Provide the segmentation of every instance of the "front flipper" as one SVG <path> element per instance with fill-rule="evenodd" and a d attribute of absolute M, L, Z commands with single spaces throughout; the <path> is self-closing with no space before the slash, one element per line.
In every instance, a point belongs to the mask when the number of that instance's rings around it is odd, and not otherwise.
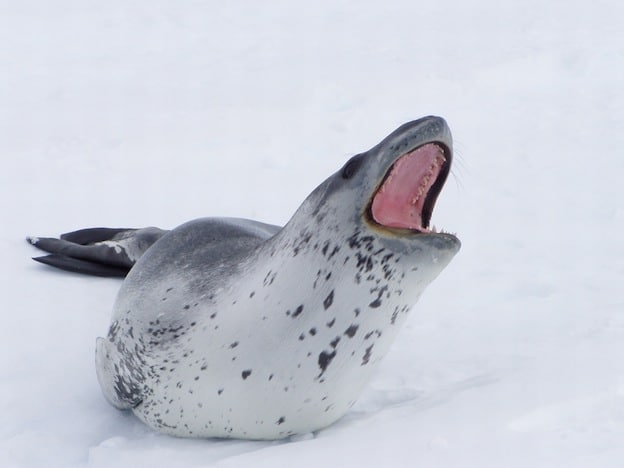
<path fill-rule="evenodd" d="M 133 408 L 140 404 L 143 399 L 142 386 L 144 380 L 143 365 L 138 356 L 132 356 L 124 347 L 125 353 L 121 353 L 116 345 L 107 339 L 99 337 L 96 343 L 96 373 L 103 393 L 107 400 L 115 407 L 122 410 Z"/>
<path fill-rule="evenodd" d="M 27 238 L 29 243 L 53 255 L 33 258 L 36 261 L 68 271 L 97 276 L 112 277 L 124 277 L 144 252 L 155 242 L 167 232 L 154 227 L 139 229 L 122 229 L 100 228 L 84 229 L 64 234 L 58 238 Z"/>

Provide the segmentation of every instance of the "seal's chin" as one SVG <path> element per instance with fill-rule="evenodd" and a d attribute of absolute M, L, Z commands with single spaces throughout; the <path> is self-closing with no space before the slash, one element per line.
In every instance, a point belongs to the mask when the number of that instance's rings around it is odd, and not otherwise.
<path fill-rule="evenodd" d="M 439 143 L 428 143 L 413 150 L 403 155 L 396 160 L 388 171 L 380 186 L 372 198 L 370 206 L 370 216 L 375 223 L 385 227 L 414 230 L 420 232 L 431 232 L 428 228 L 435 203 L 448 175 L 451 159 L 451 152 Z"/>

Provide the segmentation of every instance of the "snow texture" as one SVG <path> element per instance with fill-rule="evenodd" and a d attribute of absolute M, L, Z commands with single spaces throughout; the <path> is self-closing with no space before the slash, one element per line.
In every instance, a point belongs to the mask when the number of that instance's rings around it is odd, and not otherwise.
<path fill-rule="evenodd" d="M 0 246 L 1 252 L 0 467 L 244 467 L 249 466 L 620 467 L 624 459 L 624 183 L 624 28 L 624 4 L 612 1 L 352 1 L 148 1 L 20 0 L 0 4 Z M 209 215 L 250 217 L 271 223 L 285 223 L 307 193 L 354 154 L 371 147 L 401 123 L 430 113 L 446 117 L 456 140 L 455 168 L 433 214 L 433 224 L 460 235 L 463 250 L 425 293 L 380 369 L 354 408 L 336 424 L 317 433 L 281 442 L 182 440 L 153 433 L 130 414 L 117 411 L 103 400 L 93 368 L 95 337 L 105 335 L 119 282 L 57 272 L 29 260 L 36 251 L 23 240 L 26 235 L 52 235 L 82 227 L 173 227 L 189 219 Z"/>

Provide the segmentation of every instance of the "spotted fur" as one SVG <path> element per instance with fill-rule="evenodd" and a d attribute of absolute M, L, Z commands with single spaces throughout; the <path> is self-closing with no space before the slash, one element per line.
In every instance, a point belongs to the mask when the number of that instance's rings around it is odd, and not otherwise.
<path fill-rule="evenodd" d="M 435 140 L 451 148 L 450 132 L 442 119 L 430 117 L 404 125 L 371 150 L 356 157 L 313 191 L 283 229 L 237 220 L 211 218 L 193 221 L 164 234 L 137 262 L 123 284 L 117 300 L 108 336 L 97 341 L 97 374 L 106 397 L 118 408 L 131 409 L 139 418 L 158 431 L 179 436 L 272 439 L 322 429 L 342 416 L 353 404 L 396 335 L 407 314 L 427 284 L 435 278 L 459 249 L 459 241 L 452 235 L 385 229 L 368 220 L 369 200 L 396 159 L 409 150 Z"/>

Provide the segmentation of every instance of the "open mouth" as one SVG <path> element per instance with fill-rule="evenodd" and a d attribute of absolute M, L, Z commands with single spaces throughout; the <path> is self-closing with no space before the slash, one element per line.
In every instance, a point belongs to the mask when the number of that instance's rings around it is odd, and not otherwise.
<path fill-rule="evenodd" d="M 384 227 L 408 229 L 420 232 L 430 232 L 429 226 L 434 206 L 448 175 L 451 162 L 451 153 L 443 144 L 434 142 L 423 145 L 398 158 L 389 170 L 380 186 L 374 195 L 370 207 L 370 215 L 373 221 Z"/>

